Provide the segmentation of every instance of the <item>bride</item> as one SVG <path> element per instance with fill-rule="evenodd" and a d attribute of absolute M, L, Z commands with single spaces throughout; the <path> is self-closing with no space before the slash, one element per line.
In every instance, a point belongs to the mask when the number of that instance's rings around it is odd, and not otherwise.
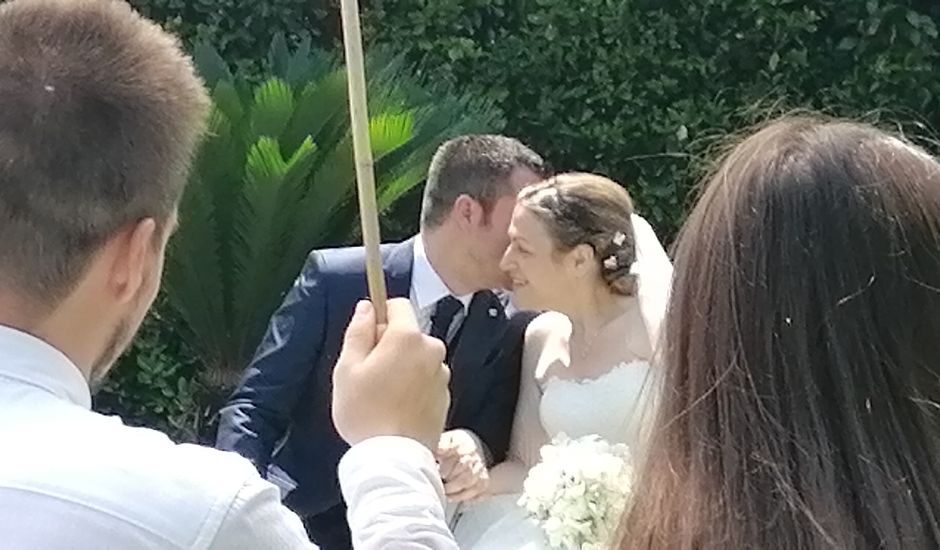
<path fill-rule="evenodd" d="M 531 323 L 526 334 L 520 390 L 508 460 L 491 469 L 489 497 L 462 506 L 453 531 L 461 549 L 535 549 L 548 548 L 537 525 L 527 519 L 517 503 L 527 471 L 538 462 L 540 448 L 561 432 L 571 437 L 597 434 L 611 442 L 628 444 L 636 450 L 650 403 L 649 364 L 665 308 L 673 271 L 669 260 L 648 222 L 633 213 L 631 198 L 621 186 L 600 176 L 579 173 L 560 175 L 521 191 L 510 228 L 511 243 L 500 265 L 513 280 L 514 303 L 521 308 L 547 311 Z"/>

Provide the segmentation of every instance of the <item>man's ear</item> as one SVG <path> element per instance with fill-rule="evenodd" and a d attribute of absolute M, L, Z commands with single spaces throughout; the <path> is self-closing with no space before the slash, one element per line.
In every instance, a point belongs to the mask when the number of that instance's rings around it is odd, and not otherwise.
<path fill-rule="evenodd" d="M 452 213 L 457 222 L 459 227 L 468 229 L 480 225 L 483 221 L 485 216 L 482 205 L 474 198 L 466 194 L 462 194 L 455 200 Z"/>
<path fill-rule="evenodd" d="M 110 280 L 110 286 L 117 299 L 122 302 L 129 302 L 135 299 L 144 283 L 150 263 L 157 249 L 157 225 L 154 219 L 147 218 L 128 225 L 114 237 L 112 253 L 112 266 Z"/>

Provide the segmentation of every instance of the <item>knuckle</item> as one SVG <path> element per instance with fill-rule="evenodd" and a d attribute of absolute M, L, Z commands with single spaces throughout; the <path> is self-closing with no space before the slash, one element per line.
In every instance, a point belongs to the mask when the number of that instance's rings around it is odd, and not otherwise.
<path fill-rule="evenodd" d="M 389 326 L 386 333 L 387 336 L 396 340 L 402 345 L 408 346 L 412 346 L 425 336 L 418 331 L 409 327 L 397 326 Z"/>
<path fill-rule="evenodd" d="M 423 347 L 427 354 L 433 357 L 435 362 L 442 362 L 446 355 L 446 346 L 442 341 L 429 336 L 421 335 Z"/>

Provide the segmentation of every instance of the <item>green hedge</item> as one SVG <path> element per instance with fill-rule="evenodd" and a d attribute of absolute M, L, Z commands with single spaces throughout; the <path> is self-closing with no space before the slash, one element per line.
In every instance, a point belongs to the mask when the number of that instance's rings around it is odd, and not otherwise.
<path fill-rule="evenodd" d="M 332 43 L 337 37 L 338 23 L 335 5 L 329 0 L 130 0 L 131 4 L 148 17 L 160 22 L 181 37 L 190 45 L 202 42 L 209 44 L 221 51 L 225 58 L 243 70 L 259 70 L 273 38 L 279 32 L 285 33 L 296 42 L 305 37 L 309 37 L 316 43 Z"/>
<path fill-rule="evenodd" d="M 549 156 L 558 167 L 604 172 L 627 185 L 641 207 L 661 229 L 671 233 L 681 221 L 689 192 L 712 145 L 725 134 L 781 110 L 798 107 L 821 110 L 840 115 L 936 124 L 940 115 L 937 25 L 938 7 L 934 3 L 867 0 L 539 0 L 524 2 L 504 0 L 373 0 L 369 36 L 377 42 L 393 44 L 435 76 L 498 99 L 507 120 L 507 132 L 518 135 Z"/>
<path fill-rule="evenodd" d="M 839 115 L 926 125 L 913 131 L 929 135 L 940 117 L 937 23 L 940 18 L 940 3 L 927 0 L 363 0 L 365 34 L 370 43 L 391 45 L 433 78 L 497 100 L 508 122 L 505 130 L 532 144 L 561 168 L 600 171 L 626 184 L 642 209 L 660 229 L 670 234 L 682 219 L 689 192 L 712 145 L 730 131 L 789 108 L 811 108 Z M 135 4 L 189 39 L 210 39 L 229 60 L 255 67 L 274 33 L 282 29 L 295 39 L 308 35 L 323 46 L 335 45 L 339 39 L 338 2 L 330 0 L 136 0 Z M 400 208 L 397 227 L 412 228 L 413 208 Z"/>

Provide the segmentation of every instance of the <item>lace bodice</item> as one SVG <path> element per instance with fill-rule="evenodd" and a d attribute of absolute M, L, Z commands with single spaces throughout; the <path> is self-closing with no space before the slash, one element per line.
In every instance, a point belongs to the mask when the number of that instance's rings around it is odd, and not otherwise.
<path fill-rule="evenodd" d="M 542 383 L 542 395 L 539 405 L 539 416 L 546 434 L 550 437 L 563 433 L 573 438 L 595 434 L 613 443 L 625 443 L 632 446 L 638 439 L 641 427 L 648 418 L 646 403 L 650 392 L 650 364 L 645 361 L 632 361 L 615 367 L 597 379 L 573 380 L 550 377 Z"/>
<path fill-rule="evenodd" d="M 566 318 L 556 313 L 547 313 L 532 322 L 527 333 L 519 395 L 508 459 L 519 466 L 498 468 L 504 470 L 491 477 L 497 492 L 510 492 L 520 487 L 526 471 L 540 461 L 540 449 L 561 433 L 573 438 L 596 434 L 613 443 L 624 443 L 634 447 L 644 436 L 644 426 L 649 424 L 655 394 L 652 370 L 646 356 L 623 362 L 593 379 L 578 380 L 558 377 L 557 368 L 563 368 L 567 331 L 571 325 Z"/>

